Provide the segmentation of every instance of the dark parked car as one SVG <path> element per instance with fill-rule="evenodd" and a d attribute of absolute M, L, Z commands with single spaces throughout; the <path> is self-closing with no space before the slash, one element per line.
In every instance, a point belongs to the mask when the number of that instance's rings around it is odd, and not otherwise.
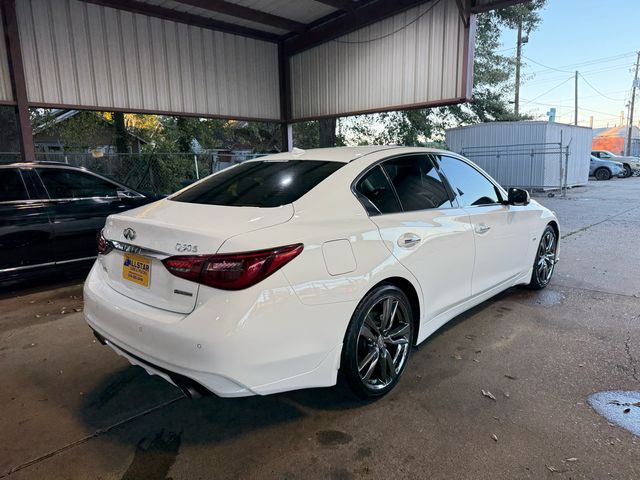
<path fill-rule="evenodd" d="M 37 162 L 0 165 L 0 285 L 23 279 L 47 271 L 89 266 L 97 254 L 96 235 L 103 226 L 108 215 L 144 205 L 156 199 L 82 168 L 54 162 Z"/>

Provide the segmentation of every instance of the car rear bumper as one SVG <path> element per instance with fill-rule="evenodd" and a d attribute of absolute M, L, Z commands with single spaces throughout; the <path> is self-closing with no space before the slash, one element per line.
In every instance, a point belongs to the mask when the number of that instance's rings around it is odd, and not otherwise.
<path fill-rule="evenodd" d="M 183 388 L 200 386 L 222 397 L 237 397 L 257 394 L 261 395 L 302 388 L 330 386 L 335 384 L 344 333 L 355 306 L 354 301 L 310 306 L 300 303 L 284 276 L 278 272 L 250 289 L 237 292 L 220 292 L 206 287 L 210 292 L 199 297 L 195 310 L 187 315 L 167 311 L 138 302 L 113 290 L 107 283 L 100 263 L 96 262 L 85 284 L 85 319 L 104 342 L 131 362 Z"/>

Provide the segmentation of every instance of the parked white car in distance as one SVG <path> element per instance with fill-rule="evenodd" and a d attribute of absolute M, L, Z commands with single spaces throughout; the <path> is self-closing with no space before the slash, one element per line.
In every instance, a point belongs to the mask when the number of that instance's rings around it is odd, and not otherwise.
<path fill-rule="evenodd" d="M 558 256 L 559 225 L 555 215 L 517 188 L 506 191 L 480 169 L 459 155 L 435 149 L 379 146 L 321 149 L 278 154 L 242 163 L 200 181 L 163 200 L 109 218 L 98 243 L 101 252 L 85 284 L 85 318 L 100 340 L 134 363 L 190 392 L 207 391 L 227 397 L 274 393 L 288 390 L 335 385 L 339 372 L 356 394 L 367 399 L 382 396 L 394 387 L 404 371 L 413 345 L 422 342 L 449 320 L 511 286 L 527 284 L 539 290 L 549 284 Z"/>

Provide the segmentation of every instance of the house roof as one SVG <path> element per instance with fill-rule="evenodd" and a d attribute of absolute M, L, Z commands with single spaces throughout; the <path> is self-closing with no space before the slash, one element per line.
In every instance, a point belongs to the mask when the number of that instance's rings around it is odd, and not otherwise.
<path fill-rule="evenodd" d="M 594 138 L 599 137 L 628 137 L 628 126 L 619 126 L 621 127 L 605 128 L 600 128 L 594 129 Z M 640 138 L 640 130 L 637 126 L 632 126 L 632 138 Z"/>

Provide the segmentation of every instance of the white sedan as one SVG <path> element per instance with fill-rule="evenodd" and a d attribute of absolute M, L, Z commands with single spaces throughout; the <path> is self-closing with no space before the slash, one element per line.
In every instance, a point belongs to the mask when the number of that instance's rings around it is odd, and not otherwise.
<path fill-rule="evenodd" d="M 212 392 L 220 396 L 233 397 L 335 385 L 339 374 L 360 397 L 373 398 L 387 394 L 400 380 L 413 346 L 422 342 L 449 320 L 515 284 L 544 289 L 551 279 L 558 256 L 559 223 L 554 214 L 517 188 L 506 191 L 484 172 L 463 157 L 444 150 L 401 147 L 346 147 L 283 153 L 248 161 L 206 178 L 158 202 L 109 217 L 98 241 L 100 254 L 85 284 L 85 316 L 96 337 L 128 360 L 182 388 L 188 394 Z"/>

